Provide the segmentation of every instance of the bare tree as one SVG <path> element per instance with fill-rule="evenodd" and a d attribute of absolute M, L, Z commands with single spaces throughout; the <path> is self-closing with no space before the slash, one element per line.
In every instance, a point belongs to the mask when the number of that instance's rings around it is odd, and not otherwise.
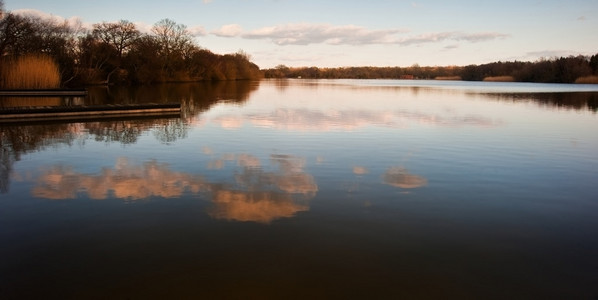
<path fill-rule="evenodd" d="M 94 24 L 93 35 L 101 41 L 115 48 L 115 49 L 118 54 L 119 59 L 121 59 L 123 54 L 127 52 L 140 35 L 139 31 L 134 24 L 126 20 L 121 20 L 116 23 L 111 23 L 103 22 L 98 24 Z"/>
<path fill-rule="evenodd" d="M 155 24 L 152 29 L 153 37 L 157 42 L 160 48 L 159 55 L 161 59 L 162 71 L 166 76 L 172 76 L 174 72 L 184 66 L 185 58 L 192 42 L 192 38 L 186 26 L 182 24 L 178 24 L 170 19 L 163 19 Z"/>

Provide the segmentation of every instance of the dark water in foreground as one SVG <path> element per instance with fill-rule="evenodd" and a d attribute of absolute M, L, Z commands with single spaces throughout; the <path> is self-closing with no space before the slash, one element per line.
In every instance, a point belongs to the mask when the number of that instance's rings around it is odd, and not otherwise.
<path fill-rule="evenodd" d="M 127 88 L 94 89 L 86 99 L 22 99 L 35 105 L 164 102 L 182 102 L 182 118 L 126 119 L 74 123 L 0 124 L 1 137 L 0 194 L 0 299 L 50 298 L 71 299 L 265 298 L 466 299 L 597 299 L 598 289 L 598 85 L 563 85 L 371 80 L 288 80 Z M 19 99 L 0 99 L 3 106 L 18 105 Z"/>

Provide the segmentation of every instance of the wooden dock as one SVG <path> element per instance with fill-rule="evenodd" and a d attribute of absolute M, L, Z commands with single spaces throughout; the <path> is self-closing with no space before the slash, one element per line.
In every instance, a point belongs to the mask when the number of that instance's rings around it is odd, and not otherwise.
<path fill-rule="evenodd" d="M 47 89 L 43 90 L 0 90 L 0 96 L 23 97 L 29 97 L 33 96 L 38 97 L 43 97 L 66 96 L 85 96 L 88 94 L 87 90 L 80 90 L 58 89 Z"/>
<path fill-rule="evenodd" d="M 0 108 L 0 123 L 5 122 L 48 121 L 67 120 L 98 119 L 132 117 L 167 116 L 180 115 L 181 109 L 181 105 L 177 103 L 171 103 L 161 104 L 149 103 L 146 104 L 99 105 L 79 106 L 59 106 L 25 107 Z"/>

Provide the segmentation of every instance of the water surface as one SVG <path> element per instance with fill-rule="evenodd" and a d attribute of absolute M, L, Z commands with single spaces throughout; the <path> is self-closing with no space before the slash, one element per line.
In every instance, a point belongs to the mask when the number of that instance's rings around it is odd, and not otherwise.
<path fill-rule="evenodd" d="M 96 88 L 75 104 L 182 102 L 181 118 L 123 119 L 108 121 L 0 124 L 2 152 L 0 182 L 0 298 L 200 298 L 400 298 L 593 299 L 598 296 L 598 138 L 598 85 L 578 85 L 376 80 L 267 80 L 259 82 L 166 85 L 134 88 Z M 59 105 L 73 105 L 72 101 L 62 101 Z"/>

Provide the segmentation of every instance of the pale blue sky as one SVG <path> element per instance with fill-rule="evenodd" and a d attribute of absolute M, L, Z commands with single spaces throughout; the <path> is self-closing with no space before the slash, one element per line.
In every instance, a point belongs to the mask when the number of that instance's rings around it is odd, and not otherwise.
<path fill-rule="evenodd" d="M 73 19 L 78 18 L 87 25 L 103 21 L 128 20 L 137 24 L 141 30 L 146 30 L 159 20 L 168 18 L 185 25 L 194 33 L 198 45 L 220 54 L 236 52 L 240 49 L 251 55 L 253 61 L 264 69 L 278 65 L 331 67 L 348 66 L 409 66 L 415 64 L 426 66 L 466 65 L 511 60 L 534 60 L 545 57 L 576 55 L 592 55 L 598 53 L 598 0 L 543 1 L 539 0 L 468 1 L 464 0 L 445 1 L 419 0 L 408 1 L 390 0 L 355 1 L 309 0 L 216 0 L 156 1 L 146 0 L 124 1 L 108 0 L 100 1 L 78 0 L 3 0 L 8 11 L 48 14 L 58 18 Z"/>

